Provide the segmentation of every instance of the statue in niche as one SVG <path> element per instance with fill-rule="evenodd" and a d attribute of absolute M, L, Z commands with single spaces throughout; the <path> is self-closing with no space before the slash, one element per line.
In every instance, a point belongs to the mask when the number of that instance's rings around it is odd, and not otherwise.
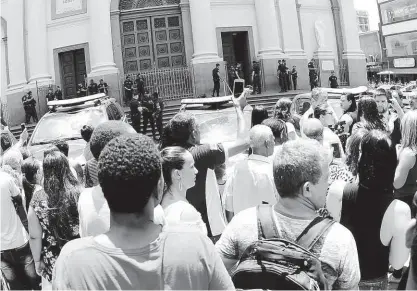
<path fill-rule="evenodd" d="M 322 20 L 317 20 L 315 23 L 315 35 L 318 47 L 318 50 L 324 49 L 326 47 L 325 42 L 325 25 Z"/>

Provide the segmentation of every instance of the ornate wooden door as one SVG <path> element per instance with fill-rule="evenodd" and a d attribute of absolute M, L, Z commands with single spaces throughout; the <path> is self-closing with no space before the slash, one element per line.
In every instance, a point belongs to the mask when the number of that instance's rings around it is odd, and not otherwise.
<path fill-rule="evenodd" d="M 84 49 L 79 49 L 74 52 L 75 73 L 76 75 L 76 84 L 85 83 L 86 73 L 86 69 L 85 58 Z M 98 84 L 98 80 L 94 80 L 97 82 Z"/>
<path fill-rule="evenodd" d="M 62 88 L 63 94 L 66 99 L 76 97 L 76 80 L 74 62 L 74 55 L 73 51 L 68 51 L 70 52 L 65 52 L 60 54 L 61 71 L 62 81 Z"/>
<path fill-rule="evenodd" d="M 151 41 L 152 36 L 151 29 L 150 18 L 138 18 L 140 19 L 126 21 L 122 22 L 122 33 L 123 37 L 122 41 L 123 45 L 123 50 L 124 70 L 126 74 L 136 73 L 140 70 L 148 70 L 152 68 L 154 60 L 153 55 L 153 47 Z"/>
<path fill-rule="evenodd" d="M 181 67 L 185 66 L 184 45 L 182 27 L 182 22 L 180 14 L 171 14 L 167 15 L 143 17 L 132 19 L 121 20 L 122 46 L 122 51 L 124 63 L 124 74 L 136 74 L 142 71 L 148 71 L 156 68 L 160 69 L 177 67 Z"/>
<path fill-rule="evenodd" d="M 156 63 L 157 68 L 181 67 L 185 65 L 184 58 L 184 47 L 182 33 L 182 22 L 179 15 L 171 15 L 165 16 L 152 17 L 152 22 L 153 40 Z"/>

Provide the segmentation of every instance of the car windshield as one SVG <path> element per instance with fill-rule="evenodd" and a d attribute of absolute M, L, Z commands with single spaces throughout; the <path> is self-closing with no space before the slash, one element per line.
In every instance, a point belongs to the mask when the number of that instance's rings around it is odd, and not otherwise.
<path fill-rule="evenodd" d="M 99 124 L 107 120 L 106 113 L 100 108 L 90 108 L 74 113 L 55 113 L 49 116 L 44 117 L 39 123 L 37 127 L 31 142 L 31 145 L 44 144 L 50 143 L 57 140 L 62 140 L 81 139 L 80 129 L 85 125 L 89 125 L 94 128 Z"/>
<path fill-rule="evenodd" d="M 213 111 L 208 111 L 203 113 L 195 114 L 197 122 L 200 132 L 200 139 L 202 143 L 209 143 L 232 142 L 236 140 L 237 130 L 237 116 L 235 110 Z M 244 116 L 248 127 L 247 130 L 249 133 L 250 125 L 250 112 L 245 111 Z"/>

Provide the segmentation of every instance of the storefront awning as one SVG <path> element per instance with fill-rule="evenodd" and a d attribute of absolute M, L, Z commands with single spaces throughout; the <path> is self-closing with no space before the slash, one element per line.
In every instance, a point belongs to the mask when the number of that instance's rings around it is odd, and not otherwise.
<path fill-rule="evenodd" d="M 404 74 L 405 75 L 409 74 L 413 75 L 413 74 L 417 75 L 417 68 L 407 68 L 403 69 L 395 68 L 390 68 L 389 70 L 393 72 L 393 74 L 398 75 Z"/>

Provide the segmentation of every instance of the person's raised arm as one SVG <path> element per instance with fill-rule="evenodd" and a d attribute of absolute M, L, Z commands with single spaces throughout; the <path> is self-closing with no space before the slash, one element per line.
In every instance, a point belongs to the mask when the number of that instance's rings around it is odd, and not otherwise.
<path fill-rule="evenodd" d="M 246 123 L 244 117 L 243 110 L 247 104 L 246 96 L 250 94 L 251 89 L 245 88 L 241 95 L 237 98 L 231 97 L 236 110 L 237 116 L 237 137 L 236 141 L 229 145 L 225 146 L 225 151 L 227 152 L 227 156 L 230 157 L 240 153 L 244 151 L 248 148 L 249 144 L 249 140 L 245 137 L 246 131 Z"/>

